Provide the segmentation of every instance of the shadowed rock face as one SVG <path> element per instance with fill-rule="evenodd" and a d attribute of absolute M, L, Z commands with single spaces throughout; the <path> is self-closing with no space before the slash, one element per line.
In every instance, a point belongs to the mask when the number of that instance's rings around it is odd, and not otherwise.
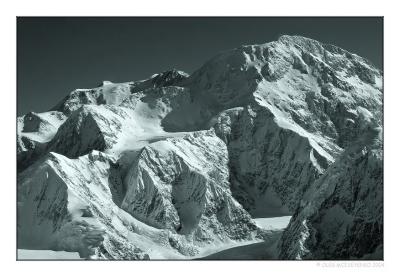
<path fill-rule="evenodd" d="M 250 217 L 294 215 L 279 243 L 280 258 L 285 259 L 365 258 L 379 256 L 382 248 L 382 164 L 379 131 L 382 126 L 382 73 L 366 60 L 342 49 L 299 36 L 283 36 L 276 41 L 264 44 L 243 46 L 218 54 L 191 75 L 175 70 L 153 75 L 149 79 L 124 83 L 103 82 L 96 88 L 74 90 L 49 112 L 28 114 L 18 119 L 17 141 L 19 208 L 19 243 L 28 247 L 79 252 L 82 257 L 115 259 L 180 258 L 194 255 L 210 244 L 254 239 L 261 232 Z M 31 225 L 34 232 L 27 232 Z"/>
<path fill-rule="evenodd" d="M 223 133 L 227 126 L 223 126 L 223 121 L 229 120 L 229 114 L 222 114 L 216 125 L 216 129 L 220 136 L 225 136 L 230 154 L 231 177 L 232 183 L 236 185 L 231 189 L 235 192 L 244 193 L 241 198 L 245 206 L 255 211 L 265 205 L 263 197 L 272 192 L 282 201 L 282 205 L 288 210 L 293 211 L 301 198 L 303 192 L 308 184 L 312 183 L 328 166 L 331 162 L 331 157 L 310 138 L 305 136 L 300 132 L 286 128 L 275 121 L 273 113 L 256 106 L 254 110 L 250 108 L 231 112 L 238 113 L 232 119 L 229 133 Z"/>
<path fill-rule="evenodd" d="M 247 238 L 256 228 L 249 215 L 232 197 L 228 180 L 229 174 L 227 165 L 228 161 L 228 155 L 225 144 L 211 131 L 201 131 L 186 135 L 180 139 L 171 139 L 160 141 L 145 147 L 127 175 L 125 182 L 127 186 L 127 192 L 122 205 L 125 210 L 150 225 L 160 228 L 167 228 L 182 234 L 193 234 L 194 239 L 209 240 L 216 234 L 227 236 L 236 239 Z M 232 225 L 236 228 L 228 228 Z"/>
<path fill-rule="evenodd" d="M 383 173 L 382 150 L 382 140 L 379 128 L 369 128 L 363 131 L 363 136 L 344 152 L 329 168 L 308 190 L 304 196 L 280 242 L 280 258 L 285 259 L 383 259 Z"/>

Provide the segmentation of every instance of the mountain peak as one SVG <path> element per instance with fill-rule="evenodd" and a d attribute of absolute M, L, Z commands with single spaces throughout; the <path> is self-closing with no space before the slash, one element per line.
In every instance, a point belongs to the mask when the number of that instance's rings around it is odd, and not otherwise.
<path fill-rule="evenodd" d="M 320 44 L 320 42 L 316 40 L 306 37 L 298 35 L 290 35 L 282 34 L 284 35 L 279 36 L 278 41 L 283 41 L 298 42 L 304 42 Z"/>
<path fill-rule="evenodd" d="M 158 86 L 167 86 L 178 83 L 188 78 L 189 76 L 190 75 L 182 71 L 175 69 L 171 69 L 158 74 L 153 75 L 151 79 L 152 79 L 153 83 Z"/>

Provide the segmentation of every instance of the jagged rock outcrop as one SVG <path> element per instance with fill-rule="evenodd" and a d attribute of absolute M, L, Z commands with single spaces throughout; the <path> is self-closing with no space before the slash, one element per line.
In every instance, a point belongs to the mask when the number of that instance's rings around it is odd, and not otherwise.
<path fill-rule="evenodd" d="M 371 127 L 362 134 L 363 136 L 347 149 L 342 155 L 308 190 L 302 200 L 280 242 L 280 258 L 287 259 L 383 259 L 383 168 L 381 128 Z"/>

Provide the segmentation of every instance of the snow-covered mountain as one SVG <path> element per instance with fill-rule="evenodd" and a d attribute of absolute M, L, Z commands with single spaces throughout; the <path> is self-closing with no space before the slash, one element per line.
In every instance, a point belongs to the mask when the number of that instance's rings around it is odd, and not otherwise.
<path fill-rule="evenodd" d="M 96 88 L 74 90 L 47 113 L 30 113 L 17 119 L 18 195 L 18 248 L 77 252 L 84 258 L 135 259 L 191 258 L 200 255 L 207 249 L 223 244 L 259 241 L 269 236 L 253 219 L 293 215 L 289 225 L 280 237 L 276 235 L 275 258 L 292 259 L 379 258 L 383 256 L 382 142 L 382 72 L 365 59 L 337 47 L 299 36 L 282 36 L 278 40 L 264 44 L 244 46 L 223 52 L 212 58 L 190 76 L 182 71 L 172 70 L 153 75 L 149 79 L 124 83 L 103 82 Z"/>

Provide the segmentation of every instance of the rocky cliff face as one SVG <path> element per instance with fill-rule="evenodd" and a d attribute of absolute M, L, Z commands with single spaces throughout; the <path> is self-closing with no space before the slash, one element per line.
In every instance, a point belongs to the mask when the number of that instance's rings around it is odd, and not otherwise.
<path fill-rule="evenodd" d="M 380 129 L 370 127 L 356 143 L 348 148 L 337 160 L 308 190 L 305 194 L 280 242 L 280 258 L 287 259 L 383 259 L 383 186 L 382 141 Z"/>
<path fill-rule="evenodd" d="M 260 231 L 251 218 L 290 215 L 294 215 L 279 243 L 280 259 L 365 258 L 375 255 L 379 257 L 382 246 L 382 146 L 378 131 L 382 128 L 382 73 L 366 60 L 337 47 L 298 36 L 282 36 L 276 41 L 259 45 L 244 46 L 218 54 L 191 75 L 175 70 L 156 74 L 145 80 L 115 84 L 107 81 L 92 89 L 76 89 L 49 112 L 37 114 L 31 113 L 18 118 L 17 149 L 18 165 L 19 245 L 29 248 L 76 251 L 83 257 L 125 259 L 162 258 L 179 258 L 193 256 L 204 248 L 220 242 L 250 240 L 260 236 Z M 374 243 L 366 244 L 372 238 Z"/>
<path fill-rule="evenodd" d="M 211 131 L 202 131 L 187 134 L 182 137 L 164 140 L 153 143 L 143 148 L 128 173 L 125 180 L 127 187 L 126 195 L 122 203 L 122 208 L 149 225 L 154 227 L 170 229 L 180 234 L 191 234 L 195 240 L 206 241 L 212 240 L 214 236 L 227 236 L 233 239 L 246 239 L 256 228 L 249 215 L 233 197 L 230 192 L 227 149 L 224 143 Z"/>

